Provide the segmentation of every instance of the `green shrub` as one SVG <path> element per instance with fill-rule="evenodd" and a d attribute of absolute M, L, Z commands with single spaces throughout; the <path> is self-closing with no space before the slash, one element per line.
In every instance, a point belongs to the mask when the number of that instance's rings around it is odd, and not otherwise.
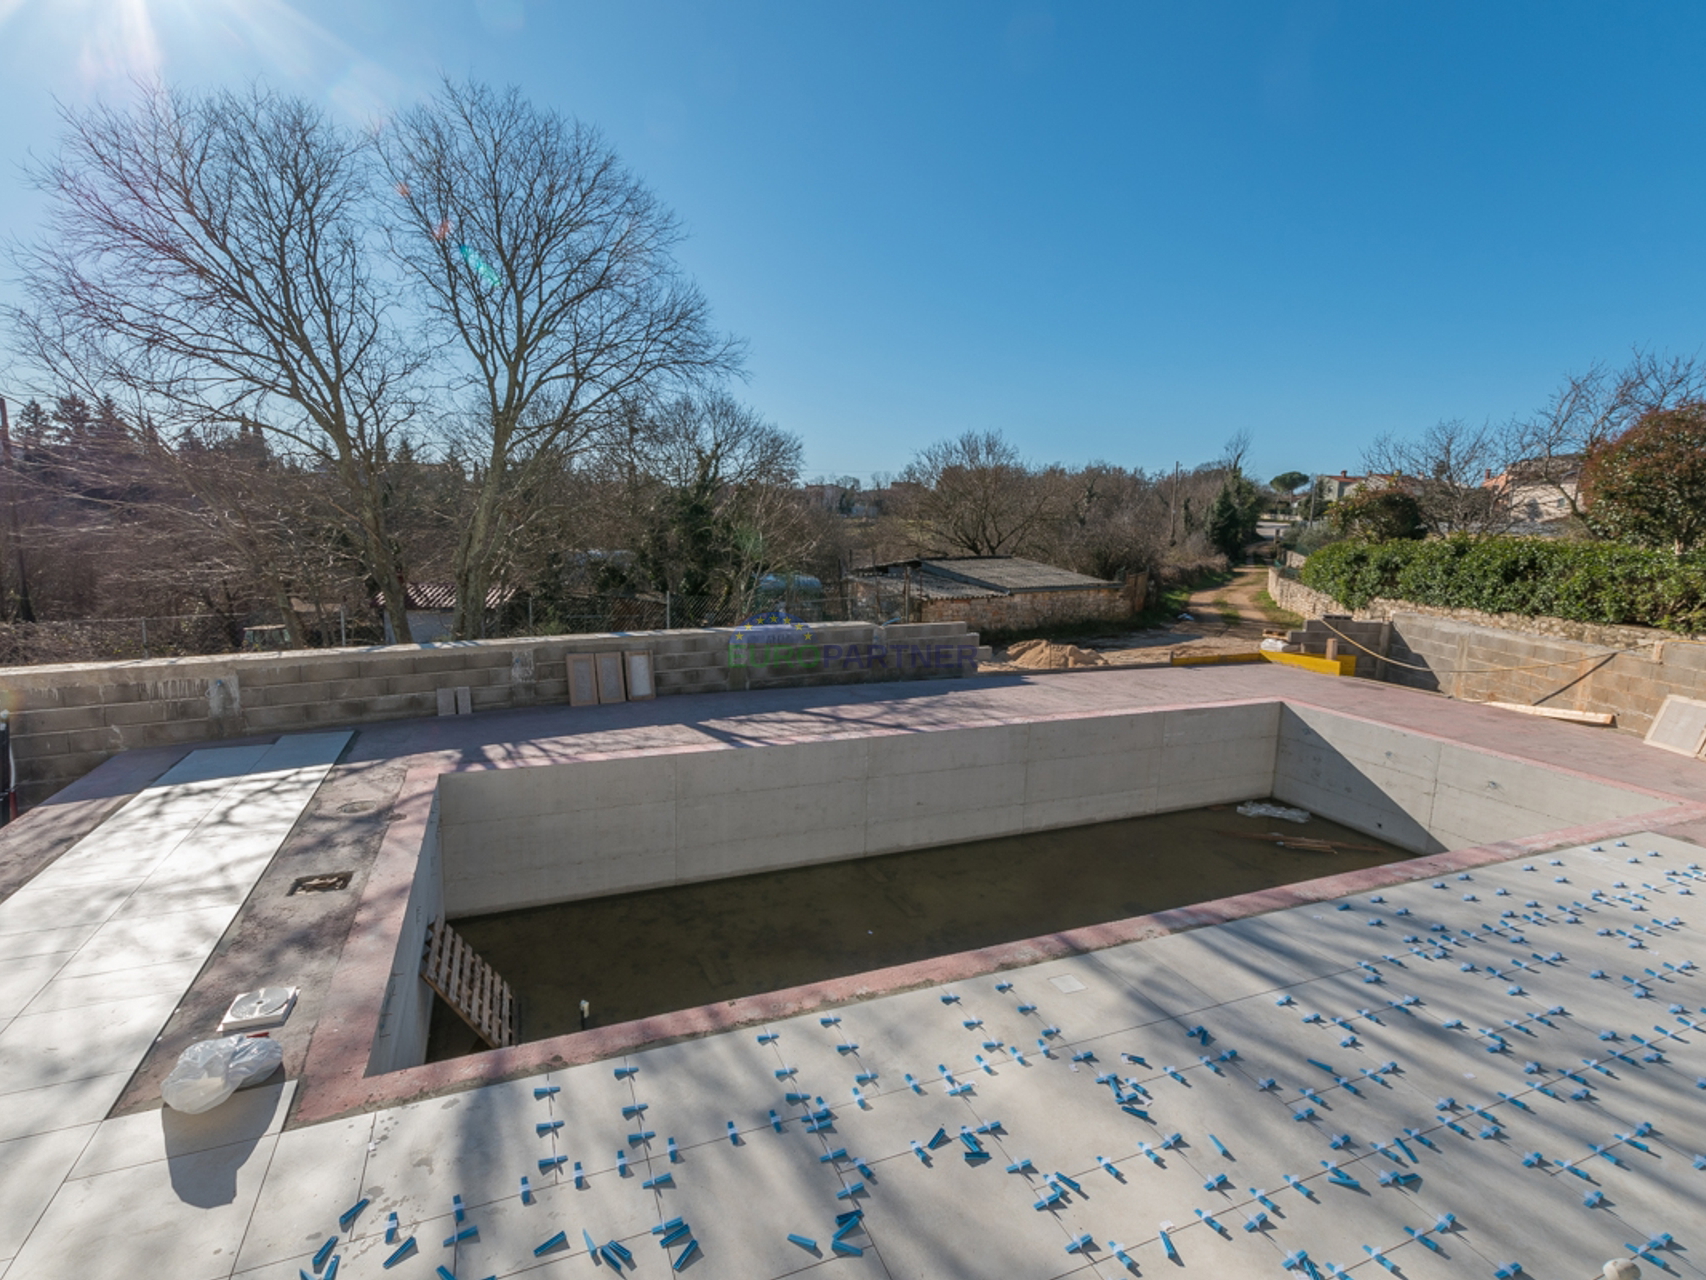
<path fill-rule="evenodd" d="M 1684 632 L 1706 631 L 1706 552 L 1684 554 L 1604 542 L 1564 542 L 1518 537 L 1483 538 L 1458 537 L 1425 541 L 1344 541 L 1327 546 L 1310 557 L 1301 573 L 1303 583 L 1357 609 L 1379 596 L 1440 607 L 1555 617 L 1588 623 L 1649 626 Z"/>

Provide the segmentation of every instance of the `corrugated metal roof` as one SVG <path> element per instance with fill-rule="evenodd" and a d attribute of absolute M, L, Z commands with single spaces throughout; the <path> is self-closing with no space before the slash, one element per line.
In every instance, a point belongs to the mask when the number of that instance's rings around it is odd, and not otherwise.
<path fill-rule="evenodd" d="M 955 580 L 1004 592 L 1106 588 L 1117 584 L 1061 568 L 1017 557 L 955 557 L 922 560 L 925 571 Z"/>
<path fill-rule="evenodd" d="M 975 599 L 990 598 L 1009 594 L 1004 591 L 983 587 L 934 574 L 922 569 L 914 569 L 911 578 L 912 591 L 921 599 Z M 904 566 L 877 566 L 872 568 L 853 571 L 852 577 L 869 581 L 880 581 L 886 590 L 897 591 L 904 589 L 906 575 Z"/>

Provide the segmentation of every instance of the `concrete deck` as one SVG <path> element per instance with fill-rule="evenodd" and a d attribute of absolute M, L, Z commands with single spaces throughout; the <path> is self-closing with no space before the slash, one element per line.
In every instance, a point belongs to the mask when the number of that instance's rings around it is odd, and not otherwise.
<path fill-rule="evenodd" d="M 1092 673 L 920 686 L 786 691 L 584 709 L 516 712 L 363 729 L 342 763 L 408 792 L 406 777 L 632 753 L 928 730 L 1118 709 L 1283 699 L 1446 737 L 1679 801 L 1665 830 L 1605 834 L 1556 852 L 1482 850 L 1469 870 L 1398 864 L 1390 887 L 1271 910 L 1280 900 L 1190 915 L 1137 942 L 1104 933 L 1029 963 L 598 1061 L 305 1125 L 296 1080 L 246 1092 L 204 1118 L 151 1110 L 94 1122 L 43 1106 L 41 1132 L 0 1145 L 0 1278 L 123 1275 L 140 1264 L 177 1278 L 324 1275 L 312 1259 L 330 1237 L 341 1277 L 558 1275 L 594 1265 L 585 1242 L 622 1241 L 646 1275 L 682 1260 L 687 1236 L 661 1250 L 651 1227 L 681 1217 L 698 1245 L 683 1273 L 776 1278 L 824 1265 L 873 1277 L 1152 1275 L 1184 1266 L 1217 1277 L 1304 1274 L 1378 1273 L 1377 1249 L 1401 1276 L 1582 1277 L 1654 1239 L 1647 1271 L 1699 1276 L 1706 1169 L 1700 932 L 1706 768 L 1603 731 L 1546 723 L 1378 685 L 1256 668 Z M 859 1255 L 833 1250 L 836 1213 L 865 1211 L 842 1241 Z M 14 828 L 40 848 L 51 805 Z M 311 1035 L 337 1040 L 335 997 Z M 290 964 L 292 941 L 281 936 L 273 959 Z M 386 1269 L 405 1238 L 417 1248 Z"/>

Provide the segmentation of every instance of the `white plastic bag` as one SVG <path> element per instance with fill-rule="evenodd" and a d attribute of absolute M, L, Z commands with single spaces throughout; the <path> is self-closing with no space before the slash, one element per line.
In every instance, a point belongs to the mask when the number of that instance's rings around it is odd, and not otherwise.
<path fill-rule="evenodd" d="M 1252 801 L 1237 806 L 1236 812 L 1243 816 L 1281 819 L 1298 823 L 1306 823 L 1312 818 L 1308 811 L 1268 802 Z"/>
<path fill-rule="evenodd" d="M 219 1105 L 247 1080 L 266 1076 L 279 1066 L 283 1057 L 282 1046 L 275 1040 L 235 1035 L 196 1043 L 186 1048 L 161 1086 L 163 1101 L 174 1109 L 187 1114 L 201 1114 Z"/>

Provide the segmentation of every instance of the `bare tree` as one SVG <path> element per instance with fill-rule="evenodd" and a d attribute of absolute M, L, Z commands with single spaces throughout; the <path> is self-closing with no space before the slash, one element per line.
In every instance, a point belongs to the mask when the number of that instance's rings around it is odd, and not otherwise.
<path fill-rule="evenodd" d="M 979 556 L 1009 555 L 1032 548 L 1069 509 L 1070 495 L 1060 468 L 1037 468 L 1025 462 L 1016 449 L 997 432 L 970 432 L 951 440 L 939 441 L 918 452 L 901 477 L 911 487 L 903 514 L 912 525 L 919 544 L 925 549 Z"/>
<path fill-rule="evenodd" d="M 1553 488 L 1572 516 L 1581 521 L 1586 506 L 1579 488 L 1580 470 L 1587 456 L 1618 436 L 1646 414 L 1706 401 L 1706 367 L 1694 356 L 1661 356 L 1636 348 L 1627 364 L 1616 370 L 1602 363 L 1567 378 L 1536 414 L 1513 424 L 1517 454 L 1523 465 L 1525 482 Z"/>
<path fill-rule="evenodd" d="M 1416 497 L 1428 528 L 1436 534 L 1465 533 L 1478 535 L 1505 531 L 1514 519 L 1501 491 L 1489 483 L 1512 464 L 1514 445 L 1511 431 L 1488 424 L 1473 426 L 1458 419 L 1438 422 L 1417 436 L 1382 435 L 1363 454 L 1370 485 L 1391 484 L 1405 488 Z"/>
<path fill-rule="evenodd" d="M 1140 471 L 1132 471 L 1104 462 L 1093 462 L 1078 471 L 1066 473 L 1066 486 L 1071 499 L 1068 513 L 1056 526 L 1057 532 L 1048 549 L 1049 561 L 1099 578 L 1112 579 L 1124 572 L 1153 568 L 1165 557 L 1168 526 L 1168 500 L 1156 483 Z"/>
<path fill-rule="evenodd" d="M 480 449 L 469 454 L 476 492 L 456 549 L 457 635 L 477 633 L 490 583 L 529 487 L 517 475 L 536 454 L 569 454 L 587 443 L 625 401 L 655 396 L 659 389 L 726 374 L 738 365 L 738 348 L 711 330 L 707 303 L 672 258 L 682 234 L 674 217 L 620 161 L 595 130 L 534 106 L 515 91 L 446 82 L 434 100 L 403 115 L 379 135 L 378 146 L 396 194 L 387 218 L 393 250 L 415 284 L 422 304 L 453 346 L 459 384 L 471 396 Z"/>
<path fill-rule="evenodd" d="M 1222 455 L 1224 469 L 1233 475 L 1242 475 L 1245 463 L 1252 447 L 1253 441 L 1251 433 L 1246 429 L 1241 429 L 1230 436 L 1223 446 Z"/>
<path fill-rule="evenodd" d="M 259 90 L 198 96 L 145 87 L 131 110 L 103 106 L 63 116 L 67 130 L 58 155 L 33 175 L 49 201 L 50 234 L 17 255 L 31 303 L 12 314 L 25 353 L 71 388 L 122 393 L 130 402 L 130 419 L 166 435 L 216 436 L 258 429 L 336 478 L 332 504 L 343 529 L 384 598 L 399 639 L 409 636 L 385 473 L 393 436 L 415 409 L 407 390 L 418 363 L 394 335 L 386 294 L 374 278 L 363 237 L 370 183 L 365 144 L 303 102 Z"/>
<path fill-rule="evenodd" d="M 798 488 L 802 451 L 800 441 L 723 393 L 700 397 L 680 397 L 648 414 L 631 416 L 632 429 L 610 456 L 621 477 L 627 542 L 638 552 L 637 567 L 649 586 L 708 600 L 713 611 L 749 606 L 763 574 L 801 570 L 813 554 L 824 526 Z"/>

